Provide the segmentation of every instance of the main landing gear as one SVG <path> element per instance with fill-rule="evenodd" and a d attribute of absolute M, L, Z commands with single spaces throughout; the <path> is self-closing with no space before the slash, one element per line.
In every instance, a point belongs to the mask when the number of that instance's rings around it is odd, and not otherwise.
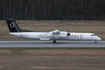
<path fill-rule="evenodd" d="M 56 43 L 56 40 L 53 40 L 53 43 Z"/>

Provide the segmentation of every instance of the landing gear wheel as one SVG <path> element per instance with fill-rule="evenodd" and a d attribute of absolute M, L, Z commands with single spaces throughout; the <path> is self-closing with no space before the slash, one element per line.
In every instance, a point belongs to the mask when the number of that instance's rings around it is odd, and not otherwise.
<path fill-rule="evenodd" d="M 97 41 L 94 42 L 97 43 Z"/>
<path fill-rule="evenodd" d="M 56 40 L 53 40 L 53 43 L 56 43 Z"/>

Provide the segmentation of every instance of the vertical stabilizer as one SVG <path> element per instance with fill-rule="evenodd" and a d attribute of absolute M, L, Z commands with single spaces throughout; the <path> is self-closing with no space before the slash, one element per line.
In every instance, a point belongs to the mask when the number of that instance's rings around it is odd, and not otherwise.
<path fill-rule="evenodd" d="M 15 19 L 11 18 L 7 18 L 6 20 L 8 27 L 11 33 L 12 32 L 21 32 L 20 28 L 18 26 L 15 21 Z"/>

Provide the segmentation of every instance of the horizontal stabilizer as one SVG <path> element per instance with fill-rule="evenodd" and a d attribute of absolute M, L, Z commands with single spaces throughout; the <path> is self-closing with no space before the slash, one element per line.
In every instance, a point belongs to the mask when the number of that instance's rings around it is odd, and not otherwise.
<path fill-rule="evenodd" d="M 8 27 L 11 33 L 12 32 L 33 32 L 33 31 L 22 29 L 21 30 L 15 21 L 15 19 L 13 18 L 7 18 L 4 20 L 6 20 Z"/>

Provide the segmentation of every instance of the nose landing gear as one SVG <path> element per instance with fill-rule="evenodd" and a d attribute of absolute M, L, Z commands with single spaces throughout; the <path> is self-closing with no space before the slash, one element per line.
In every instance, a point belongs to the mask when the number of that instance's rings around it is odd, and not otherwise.
<path fill-rule="evenodd" d="M 97 41 L 94 42 L 97 43 Z"/>

